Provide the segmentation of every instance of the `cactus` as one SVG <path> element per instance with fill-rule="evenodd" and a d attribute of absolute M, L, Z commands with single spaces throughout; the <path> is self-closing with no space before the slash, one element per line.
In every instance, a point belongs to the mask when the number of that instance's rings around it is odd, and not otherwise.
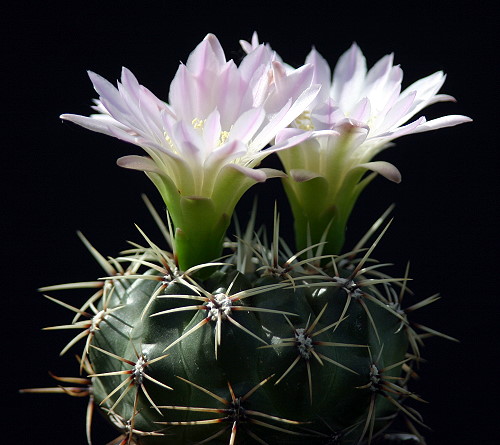
<path fill-rule="evenodd" d="M 415 442 L 426 443 L 418 428 L 426 426 L 412 402 L 423 400 L 408 387 L 421 360 L 422 340 L 431 336 L 451 337 L 412 321 L 411 313 L 438 300 L 437 294 L 404 307 L 403 296 L 413 297 L 407 285 L 409 272 L 396 279 L 384 272 L 389 265 L 374 260 L 373 252 L 389 226 L 387 210 L 353 249 L 342 253 L 345 225 L 359 192 L 379 173 L 397 182 L 400 174 L 393 165 L 370 159 L 397 135 L 458 124 L 469 119 L 459 115 L 433 124 L 421 120 L 401 128 L 411 106 L 413 114 L 427 104 L 450 96 L 436 95 L 442 76 L 427 80 L 428 94 L 403 95 L 398 110 L 405 109 L 390 131 L 383 125 L 375 141 L 367 138 L 366 124 L 344 117 L 335 120 L 331 100 L 320 92 L 322 62 L 315 51 L 307 59 L 317 62 L 294 71 L 279 62 L 269 46 L 259 45 L 256 37 L 241 44 L 248 54 L 239 68 L 224 59 L 218 40 L 210 34 L 196 49 L 173 81 L 168 106 L 142 87 L 128 70 L 124 70 L 118 90 L 94 73 L 89 74 L 101 98 L 95 103 L 99 116 L 62 115 L 66 120 L 140 145 L 150 157 L 131 156 L 119 159 L 119 165 L 145 171 L 162 195 L 169 212 L 165 223 L 146 198 L 146 204 L 166 239 L 157 245 L 139 228 L 143 240 L 114 258 L 104 258 L 81 233 L 80 238 L 104 270 L 104 277 L 94 281 L 44 287 L 42 292 L 64 292 L 73 288 L 93 289 L 87 300 L 77 307 L 51 295 L 45 297 L 75 314 L 69 324 L 45 329 L 79 331 L 62 350 L 63 354 L 81 342 L 80 378 L 54 377 L 63 384 L 57 388 L 23 390 L 27 392 L 64 392 L 76 396 L 88 396 L 87 439 L 91 444 L 91 408 L 96 405 L 120 432 L 116 444 L 254 443 L 269 444 L 362 444 L 385 438 L 398 439 L 397 429 L 406 424 Z M 281 176 L 294 214 L 296 253 L 280 235 L 279 213 L 275 208 L 272 235 L 255 227 L 256 206 L 243 231 L 236 222 L 236 238 L 225 235 L 237 200 L 254 183 Z M 278 151 L 286 172 L 254 168 L 265 156 Z M 209 103 L 222 86 L 236 88 L 238 93 Z M 361 61 L 359 48 L 352 46 L 349 58 Z M 190 95 L 190 106 L 181 101 L 193 90 L 208 100 Z M 391 73 L 398 74 L 397 68 L 385 63 Z M 231 107 L 238 101 L 239 117 Z M 320 128 L 328 120 L 329 128 Z"/>
<path fill-rule="evenodd" d="M 337 258 L 321 254 L 321 246 L 309 248 L 303 260 L 291 253 L 279 236 L 277 215 L 271 244 L 255 235 L 252 219 L 243 236 L 226 246 L 233 254 L 222 262 L 208 263 L 180 273 L 170 253 L 162 250 L 145 236 L 145 247 L 137 244 L 122 257 L 106 260 L 80 235 L 107 275 L 101 282 L 77 283 L 75 287 L 97 287 L 97 291 L 78 309 L 52 297 L 47 297 L 75 313 L 73 324 L 46 329 L 82 328 L 69 344 L 70 348 L 80 339 L 84 344 L 81 361 L 87 370 L 93 400 L 109 417 L 131 443 L 195 443 L 210 439 L 217 443 L 234 443 L 235 439 L 252 438 L 261 443 L 356 443 L 371 439 L 376 432 L 384 429 L 400 411 L 410 423 L 422 424 L 420 417 L 406 402 L 420 397 L 407 390 L 407 383 L 420 357 L 419 346 L 422 341 L 405 314 L 433 302 L 434 296 L 403 311 L 400 301 L 407 290 L 407 277 L 391 278 L 381 271 L 384 265 L 373 261 L 371 255 L 383 231 L 367 251 L 361 246 Z M 68 285 L 45 287 L 42 291 L 64 291 Z M 203 269 L 213 269 L 208 278 L 198 278 Z M 441 335 L 419 325 L 420 330 Z"/>

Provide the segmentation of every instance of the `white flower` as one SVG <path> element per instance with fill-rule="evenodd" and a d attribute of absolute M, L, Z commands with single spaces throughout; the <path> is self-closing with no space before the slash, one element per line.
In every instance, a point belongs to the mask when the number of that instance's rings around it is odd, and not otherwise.
<path fill-rule="evenodd" d="M 142 170 L 169 178 L 183 196 L 211 197 L 218 181 L 231 169 L 236 170 L 254 181 L 264 181 L 272 172 L 252 169 L 268 154 L 286 148 L 305 137 L 302 136 L 265 149 L 279 131 L 291 123 L 312 101 L 319 90 L 319 86 L 311 86 L 312 66 L 304 66 L 288 74 L 268 49 L 261 45 L 244 58 L 238 68 L 232 60 L 227 61 L 217 38 L 210 34 L 193 50 L 185 66 L 181 64 L 171 84 L 168 104 L 162 101 L 141 85 L 130 71 L 124 67 L 117 88 L 97 74 L 89 72 L 92 83 L 100 97 L 93 108 L 100 113 L 87 117 L 65 113 L 61 117 L 92 130 L 113 136 L 142 147 L 152 159 L 129 156 L 118 160 L 121 166 Z"/>
<path fill-rule="evenodd" d="M 337 158 L 331 153 L 325 154 L 324 151 L 338 150 L 340 138 L 344 144 L 346 132 L 357 135 L 351 142 L 349 167 L 371 169 L 396 182 L 400 180 L 399 171 L 392 165 L 384 161 L 370 162 L 378 153 L 389 146 L 389 142 L 404 135 L 423 132 L 456 125 L 471 121 L 469 117 L 458 115 L 449 115 L 428 121 L 422 116 L 408 123 L 417 114 L 426 107 L 438 102 L 455 100 L 452 96 L 438 93 L 445 81 L 446 75 L 439 71 L 415 82 L 402 91 L 403 70 L 397 65 L 393 65 L 393 54 L 388 54 L 378 61 L 371 69 L 367 70 L 366 60 L 358 45 L 354 43 L 338 60 L 332 77 L 330 66 L 314 47 L 306 58 L 306 63 L 314 67 L 313 83 L 323 85 L 316 98 L 292 126 L 313 131 L 312 138 L 327 138 L 320 143 L 322 156 Z M 258 37 L 255 32 L 250 42 L 240 41 L 242 47 L 247 53 L 259 46 Z M 321 171 L 313 169 L 313 174 L 326 174 L 328 169 L 333 168 L 338 171 L 338 166 L 332 166 L 325 162 L 321 162 Z M 276 140 L 288 137 L 294 132 L 285 130 Z M 310 153 L 306 161 L 314 165 L 314 153 Z M 293 165 L 290 169 L 307 169 L 306 165 Z M 267 51 L 272 51 L 268 44 Z"/>
<path fill-rule="evenodd" d="M 123 68 L 121 78 L 116 87 L 97 74 L 90 72 L 89 76 L 99 96 L 93 108 L 97 113 L 88 117 L 64 113 L 61 117 L 94 131 L 110 135 L 139 146 L 146 151 L 149 157 L 133 155 L 118 159 L 119 166 L 145 171 L 158 188 L 166 204 L 176 229 L 176 246 L 180 264 L 184 269 L 211 259 L 219 255 L 224 234 L 235 206 L 245 191 L 254 184 L 284 173 L 275 170 L 255 168 L 263 158 L 271 153 L 286 149 L 306 139 L 308 134 L 304 132 L 296 133 L 267 148 L 279 131 L 291 124 L 309 105 L 320 89 L 320 85 L 312 85 L 313 66 L 304 66 L 296 70 L 287 70 L 268 47 L 258 45 L 237 65 L 231 60 L 227 61 L 220 43 L 214 35 L 209 34 L 192 52 L 185 65 L 181 64 L 170 86 L 169 104 L 160 100 L 139 82 L 128 69 Z"/>
<path fill-rule="evenodd" d="M 389 142 L 401 136 L 452 126 L 471 121 L 469 117 L 458 115 L 450 115 L 428 121 L 422 116 L 408 123 L 416 114 L 426 107 L 437 102 L 454 101 L 452 96 L 438 93 L 444 83 L 446 76 L 441 70 L 419 80 L 402 90 L 403 70 L 397 65 L 393 65 L 393 54 L 385 55 L 368 71 L 365 58 L 357 44 L 353 44 L 338 60 L 332 77 L 329 64 L 314 48 L 307 57 L 305 62 L 314 65 L 314 83 L 320 83 L 323 87 L 316 99 L 297 123 L 299 127 L 317 130 L 316 136 L 321 136 L 321 130 L 339 130 L 339 134 L 348 127 L 355 127 L 365 130 L 366 136 L 363 140 L 357 141 L 353 150 L 353 166 L 362 164 L 366 168 L 370 168 L 397 182 L 400 175 L 396 168 L 386 163 L 368 163 L 374 156 L 387 147 Z M 386 168 L 380 169 L 381 164 Z"/>
<path fill-rule="evenodd" d="M 364 176 L 368 169 L 396 182 L 400 182 L 401 176 L 397 168 L 388 162 L 373 159 L 377 154 L 390 145 L 391 141 L 401 136 L 457 125 L 472 120 L 466 116 L 450 115 L 427 121 L 423 116 L 411 120 L 426 107 L 437 102 L 454 100 L 451 96 L 438 93 L 447 77 L 440 71 L 419 80 L 402 91 L 403 74 L 401 67 L 393 65 L 393 54 L 387 55 L 378 61 L 371 69 L 367 70 L 366 61 L 359 47 L 355 44 L 338 59 L 332 76 L 330 68 L 325 59 L 314 49 L 307 55 L 306 62 L 314 67 L 313 83 L 323 86 L 314 100 L 289 128 L 281 131 L 276 138 L 277 143 L 299 134 L 299 130 L 312 131 L 310 139 L 278 154 L 288 176 L 284 181 L 285 187 L 294 215 L 298 249 L 304 248 L 309 241 L 318 242 L 325 233 L 328 253 L 338 253 L 343 243 L 345 225 L 358 196 L 375 175 Z M 251 43 L 241 42 L 244 51 L 251 51 L 258 46 L 258 39 L 255 33 Z"/>

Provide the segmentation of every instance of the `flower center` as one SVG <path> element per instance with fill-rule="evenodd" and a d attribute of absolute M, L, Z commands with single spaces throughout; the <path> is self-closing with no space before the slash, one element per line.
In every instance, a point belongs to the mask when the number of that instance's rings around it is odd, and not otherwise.
<path fill-rule="evenodd" d="M 194 129 L 201 131 L 204 131 L 204 126 L 207 119 L 203 120 L 198 118 L 194 118 L 191 123 Z M 230 132 L 226 131 L 221 131 L 219 135 L 219 137 L 216 143 L 216 147 L 220 147 L 222 145 L 228 140 Z"/>
<path fill-rule="evenodd" d="M 298 128 L 309 131 L 314 130 L 314 126 L 310 115 L 310 111 L 307 111 L 307 110 L 302 113 L 296 118 L 295 122 Z"/>

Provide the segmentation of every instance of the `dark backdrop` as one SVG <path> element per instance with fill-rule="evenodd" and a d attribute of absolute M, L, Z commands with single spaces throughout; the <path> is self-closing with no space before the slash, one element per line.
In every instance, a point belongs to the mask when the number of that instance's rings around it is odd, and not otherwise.
<path fill-rule="evenodd" d="M 390 203 L 396 202 L 395 222 L 377 251 L 378 258 L 395 263 L 393 274 L 402 274 L 407 260 L 411 260 L 412 289 L 423 298 L 439 291 L 444 298 L 419 314 L 419 320 L 460 339 L 460 345 L 436 338 L 427 342 L 421 381 L 416 383 L 417 392 L 431 403 L 418 407 L 434 432 L 427 434 L 429 445 L 458 444 L 493 444 L 498 427 L 498 375 L 496 258 L 497 150 L 497 114 L 492 109 L 499 96 L 493 11 L 476 1 L 473 7 L 457 2 L 350 2 L 286 2 L 244 3 L 186 2 L 102 2 L 75 1 L 63 3 L 47 2 L 19 2 L 5 10 L 1 19 L 3 92 L 2 127 L 2 236 L 3 308 L 2 337 L 2 406 L 7 409 L 5 430 L 17 433 L 16 443 L 84 444 L 84 400 L 57 395 L 17 395 L 19 387 L 52 385 L 47 369 L 59 375 L 73 375 L 76 369 L 71 353 L 60 359 L 57 354 L 70 336 L 40 331 L 43 326 L 67 323 L 68 312 L 44 299 L 35 289 L 48 284 L 92 279 L 103 274 L 76 237 L 75 230 L 82 230 L 104 255 L 115 255 L 126 246 L 125 240 L 140 240 L 134 222 L 158 238 L 139 195 L 145 191 L 162 208 L 152 184 L 140 173 L 122 170 L 115 165 L 116 157 L 139 152 L 126 144 L 58 120 L 59 114 L 67 112 L 86 114 L 94 93 L 85 71 L 91 69 L 114 81 L 124 64 L 159 97 L 167 99 L 168 87 L 178 65 L 208 32 L 216 33 L 229 57 L 240 58 L 238 38 L 250 39 L 253 29 L 291 64 L 300 65 L 313 44 L 332 63 L 355 41 L 361 46 L 370 65 L 390 51 L 405 72 L 404 86 L 441 68 L 449 75 L 442 92 L 454 95 L 459 102 L 433 105 L 425 114 L 430 118 L 448 114 L 467 114 L 475 120 L 472 124 L 404 138 L 380 157 L 398 165 L 404 178 L 399 186 L 379 178 L 364 193 L 347 229 L 349 247 Z M 242 201 L 237 213 L 246 216 L 254 193 L 260 194 L 261 222 L 270 215 L 274 200 L 283 198 L 278 181 L 271 188 L 255 187 Z M 97 421 L 95 444 L 103 444 L 115 435 Z M 290 216 L 284 201 L 279 202 L 284 221 Z"/>

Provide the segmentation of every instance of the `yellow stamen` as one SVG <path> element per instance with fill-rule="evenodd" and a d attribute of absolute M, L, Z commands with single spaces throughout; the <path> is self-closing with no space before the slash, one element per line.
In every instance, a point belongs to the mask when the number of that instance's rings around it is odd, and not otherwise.
<path fill-rule="evenodd" d="M 297 127 L 301 129 L 311 131 L 309 130 L 314 130 L 314 126 L 310 115 L 310 111 L 305 110 L 301 115 L 299 115 L 295 120 Z"/>
<path fill-rule="evenodd" d="M 194 118 L 192 121 L 192 126 L 196 129 L 203 129 L 205 121 L 198 118 Z"/>
<path fill-rule="evenodd" d="M 222 145 L 228 140 L 229 136 L 229 132 L 227 131 L 221 131 L 217 144 L 218 147 Z"/>

